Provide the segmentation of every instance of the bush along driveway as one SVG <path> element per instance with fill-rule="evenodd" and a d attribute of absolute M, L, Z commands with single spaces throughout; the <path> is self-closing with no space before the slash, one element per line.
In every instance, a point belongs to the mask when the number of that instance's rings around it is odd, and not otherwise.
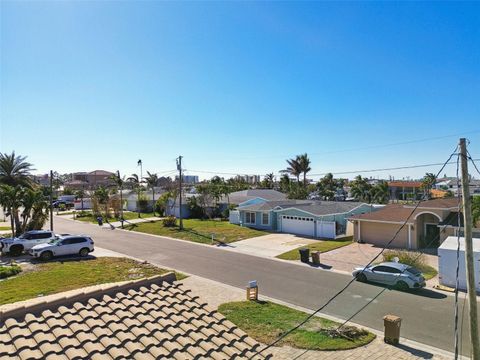
<path fill-rule="evenodd" d="M 231 224 L 227 221 L 211 220 L 185 219 L 183 221 L 184 228 L 182 231 L 178 226 L 170 227 L 165 227 L 162 221 L 149 222 L 136 224 L 126 228 L 134 231 L 157 235 L 170 237 L 199 243 L 212 244 L 212 233 L 216 242 L 229 243 L 267 234 L 266 232 L 236 225 Z"/>

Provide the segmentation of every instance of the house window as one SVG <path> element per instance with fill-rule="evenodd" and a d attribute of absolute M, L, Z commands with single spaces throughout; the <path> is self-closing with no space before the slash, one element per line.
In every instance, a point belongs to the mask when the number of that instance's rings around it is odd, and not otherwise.
<path fill-rule="evenodd" d="M 262 213 L 262 225 L 268 225 L 269 223 L 269 214 L 267 213 Z"/>
<path fill-rule="evenodd" d="M 245 215 L 245 223 L 250 224 L 255 224 L 255 213 L 253 212 L 246 212 Z"/>

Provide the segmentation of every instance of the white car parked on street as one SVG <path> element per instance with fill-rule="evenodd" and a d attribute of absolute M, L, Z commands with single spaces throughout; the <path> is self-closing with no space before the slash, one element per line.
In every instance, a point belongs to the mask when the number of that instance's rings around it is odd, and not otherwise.
<path fill-rule="evenodd" d="M 58 238 L 58 235 L 57 235 L 51 231 L 43 230 L 33 230 L 25 233 L 18 237 L 1 239 L 0 242 L 0 251 L 3 253 L 9 253 L 14 256 L 19 256 L 23 251 L 27 252 L 33 247 L 37 245 L 50 242 L 50 241 Z"/>
<path fill-rule="evenodd" d="M 76 255 L 80 255 L 81 257 L 85 257 L 94 250 L 94 242 L 90 237 L 83 235 L 70 235 L 66 236 L 62 236 L 47 243 L 34 246 L 29 252 L 29 254 L 35 257 L 46 261 L 51 259 L 55 256 Z"/>

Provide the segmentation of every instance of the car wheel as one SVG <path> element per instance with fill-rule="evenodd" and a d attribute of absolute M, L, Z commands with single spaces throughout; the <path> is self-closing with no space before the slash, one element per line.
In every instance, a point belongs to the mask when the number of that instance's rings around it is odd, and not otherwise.
<path fill-rule="evenodd" d="M 17 245 L 15 245 L 11 247 L 9 253 L 10 251 L 10 255 L 15 256 L 20 256 L 23 251 L 23 246 Z"/>
<path fill-rule="evenodd" d="M 356 280 L 360 282 L 367 282 L 367 278 L 365 274 L 361 273 L 360 273 L 356 275 Z"/>
<path fill-rule="evenodd" d="M 409 289 L 409 287 L 407 283 L 403 281 L 398 281 L 396 284 L 396 288 L 401 291 L 408 291 Z"/>
<path fill-rule="evenodd" d="M 46 251 L 44 252 L 40 255 L 40 259 L 44 261 L 47 261 L 52 259 L 53 257 L 53 253 L 50 251 Z"/>
<path fill-rule="evenodd" d="M 79 253 L 80 256 L 83 257 L 84 257 L 88 256 L 89 252 L 89 249 L 87 248 L 82 248 Z"/>

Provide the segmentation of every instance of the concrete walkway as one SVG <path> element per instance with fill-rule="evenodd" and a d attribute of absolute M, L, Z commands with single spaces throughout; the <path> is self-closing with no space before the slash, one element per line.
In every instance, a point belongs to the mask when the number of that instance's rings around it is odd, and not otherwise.
<path fill-rule="evenodd" d="M 269 234 L 267 235 L 261 236 L 235 242 L 228 244 L 224 249 L 235 251 L 252 255 L 273 258 L 281 254 L 309 244 L 317 242 L 319 240 L 316 240 L 300 237 L 290 234 Z"/>

